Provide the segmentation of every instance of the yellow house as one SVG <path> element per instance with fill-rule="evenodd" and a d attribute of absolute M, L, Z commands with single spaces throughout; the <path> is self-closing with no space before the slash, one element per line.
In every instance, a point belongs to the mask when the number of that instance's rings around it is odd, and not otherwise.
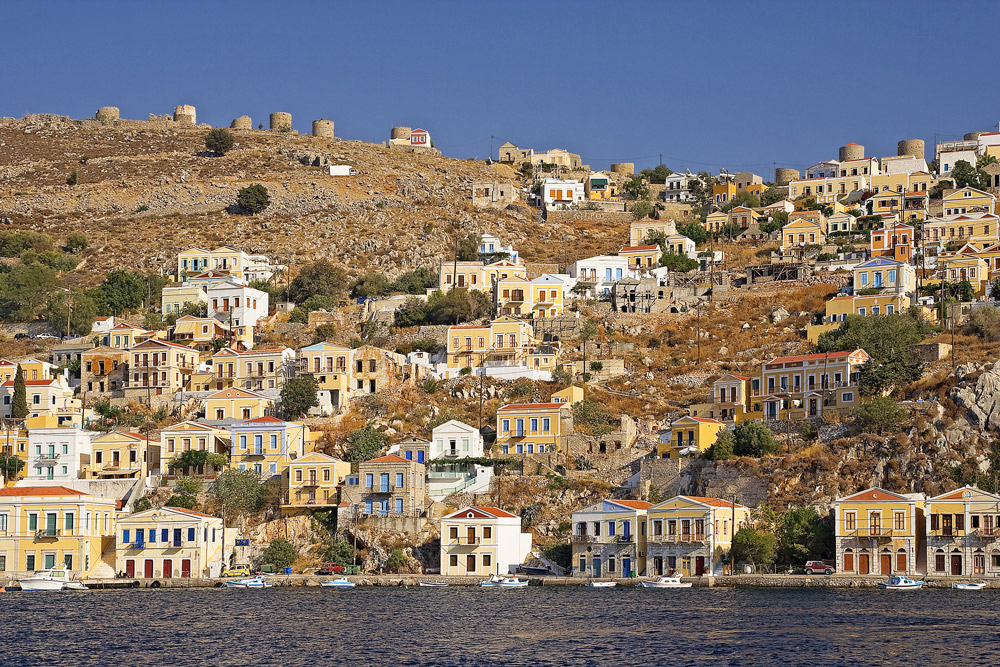
<path fill-rule="evenodd" d="M 532 454 L 558 451 L 562 442 L 562 411 L 569 408 L 568 403 L 547 403 L 509 404 L 500 408 L 497 413 L 497 434 L 496 445 L 504 455 L 515 454 Z"/>
<path fill-rule="evenodd" d="M 208 351 L 213 349 L 212 341 L 219 339 L 229 341 L 231 332 L 228 326 L 213 317 L 198 317 L 191 314 L 177 319 L 175 324 L 171 331 L 171 340 L 191 346 L 200 351 Z"/>
<path fill-rule="evenodd" d="M 179 285 L 163 287 L 161 295 L 161 310 L 164 315 L 179 314 L 187 304 L 191 303 L 198 304 L 207 304 L 208 298 L 204 289 L 197 285 L 193 285 L 187 283 Z"/>
<path fill-rule="evenodd" d="M 927 216 L 928 192 L 899 192 L 891 190 L 885 190 L 870 197 L 866 204 L 871 211 L 870 215 L 880 215 L 891 214 L 900 222 L 910 222 L 922 220 Z"/>
<path fill-rule="evenodd" d="M 521 520 L 519 516 L 496 507 L 480 506 L 466 506 L 441 518 L 440 536 L 440 552 L 441 574 L 448 576 L 484 576 L 512 573 L 516 567 L 522 564 L 531 550 L 532 534 L 521 532 Z"/>
<path fill-rule="evenodd" d="M 916 288 L 916 276 L 915 269 L 909 264 L 886 257 L 875 257 L 855 266 L 853 271 L 855 292 L 873 289 L 877 290 L 890 291 L 906 294 L 912 293 Z"/>
<path fill-rule="evenodd" d="M 986 260 L 977 255 L 959 253 L 954 255 L 944 255 L 939 258 L 939 271 L 943 279 L 951 283 L 966 281 L 971 283 L 975 294 L 980 295 L 984 294 L 989 282 L 989 270 Z"/>
<path fill-rule="evenodd" d="M 11 362 L 7 360 L 0 360 L 0 381 L 5 382 L 14 380 L 18 365 L 22 370 L 23 376 L 26 381 L 39 380 L 47 380 L 52 379 L 57 376 L 57 368 L 51 363 L 32 358 L 28 358 L 17 362 Z"/>
<path fill-rule="evenodd" d="M 121 349 L 128 349 L 133 347 L 143 341 L 154 337 L 155 333 L 138 327 L 134 327 L 124 323 L 119 323 L 112 328 L 109 333 L 104 336 L 108 339 L 104 344 L 110 347 Z"/>
<path fill-rule="evenodd" d="M 655 235 L 660 235 L 667 237 L 676 234 L 676 224 L 674 220 L 661 220 L 646 219 L 642 220 L 637 220 L 630 223 L 629 242 L 629 246 L 646 245 L 646 241 Z"/>
<path fill-rule="evenodd" d="M 496 307 L 496 312 L 502 315 L 511 315 L 518 316 L 531 314 L 532 306 L 532 283 L 522 276 L 511 276 L 497 281 L 493 287 L 494 303 Z"/>
<path fill-rule="evenodd" d="M 82 426 L 82 401 L 74 396 L 74 389 L 70 386 L 66 375 L 60 375 L 52 378 L 37 380 L 25 379 L 26 398 L 30 417 L 54 417 L 58 426 Z M 0 384 L 0 417 L 10 418 L 12 414 L 15 380 L 10 380 Z"/>
<path fill-rule="evenodd" d="M 571 560 L 573 576 L 628 578 L 646 573 L 646 515 L 652 504 L 646 501 L 607 499 L 572 513 L 571 524 L 573 531 L 571 541 L 572 555 Z"/>
<path fill-rule="evenodd" d="M 249 350 L 240 352 L 227 347 L 214 354 L 211 363 L 215 373 L 214 386 L 218 389 L 234 386 L 250 390 L 276 389 L 280 390 L 283 386 L 285 378 L 293 374 L 295 363 L 295 352 L 290 348 L 266 348 Z"/>
<path fill-rule="evenodd" d="M 231 425 L 231 465 L 242 470 L 252 470 L 263 477 L 273 477 L 283 474 L 291 462 L 307 453 L 307 443 L 314 443 L 307 426 L 293 422 L 288 422 L 269 416 L 264 416 Z"/>
<path fill-rule="evenodd" d="M 717 498 L 694 496 L 677 496 L 649 508 L 647 513 L 646 550 L 647 575 L 660 576 L 673 572 L 688 576 L 709 576 L 722 574 L 722 563 L 716 559 L 716 549 L 727 551 L 731 548 L 733 535 L 748 523 L 750 511 L 747 507 Z"/>
<path fill-rule="evenodd" d="M 735 182 L 728 182 L 715 183 L 713 186 L 713 200 L 716 205 L 721 206 L 733 199 L 737 193 L 737 187 Z"/>
<path fill-rule="evenodd" d="M 924 496 L 920 494 L 897 494 L 877 488 L 868 489 L 836 500 L 834 505 L 837 572 L 860 575 L 916 574 L 918 551 L 923 533 Z"/>
<path fill-rule="evenodd" d="M 213 475 L 219 472 L 211 467 L 199 466 L 199 469 L 178 468 L 173 470 L 169 463 L 189 451 L 204 451 L 225 456 L 229 454 L 230 444 L 228 431 L 205 424 L 192 421 L 185 421 L 160 430 L 160 453 L 163 473 L 179 475 Z"/>
<path fill-rule="evenodd" d="M 575 385 L 570 385 L 564 389 L 552 394 L 551 398 L 551 402 L 572 405 L 576 404 L 584 399 L 584 392 L 583 388 Z"/>
<path fill-rule="evenodd" d="M 743 420 L 750 409 L 749 377 L 726 373 L 713 383 L 711 407 L 712 412 L 709 416 L 714 419 L 717 409 L 719 421 L 726 423 L 735 423 Z M 664 452 L 657 451 L 661 458 Z"/>
<path fill-rule="evenodd" d="M 209 250 L 193 247 L 179 253 L 177 257 L 177 277 L 183 281 L 194 274 L 210 270 L 219 272 L 242 280 L 249 262 L 247 254 L 229 246 L 223 246 L 213 250 Z"/>
<path fill-rule="evenodd" d="M 857 350 L 778 357 L 764 364 L 758 377 L 751 378 L 751 417 L 772 420 L 788 418 L 795 419 L 820 417 L 826 412 L 835 413 L 854 409 L 861 405 L 859 390 L 859 376 L 861 367 L 869 360 L 869 356 L 862 348 Z"/>
<path fill-rule="evenodd" d="M 514 365 L 526 362 L 526 356 L 535 351 L 536 343 L 533 334 L 533 327 L 525 321 L 508 316 L 502 316 L 490 322 L 489 326 L 475 325 L 452 326 L 448 328 L 447 341 L 447 364 L 449 368 L 466 368 L 475 369 L 485 365 Z"/>
<path fill-rule="evenodd" d="M 543 275 L 531 281 L 530 285 L 531 291 L 531 315 L 536 318 L 555 317 L 563 314 L 563 296 L 562 283 L 550 275 Z"/>
<path fill-rule="evenodd" d="M 350 463 L 322 453 L 313 451 L 289 463 L 286 490 L 282 504 L 283 510 L 287 513 L 302 509 L 335 506 L 339 503 L 338 486 L 343 483 L 352 470 Z"/>
<path fill-rule="evenodd" d="M 868 183 L 868 177 L 861 174 L 853 175 L 793 180 L 789 184 L 789 197 L 793 200 L 803 197 L 814 197 L 817 204 L 833 204 L 852 193 L 867 189 Z"/>
<path fill-rule="evenodd" d="M 923 227 L 923 242 L 929 255 L 941 254 L 948 245 L 960 246 L 970 242 L 982 246 L 997 244 L 1000 231 L 999 217 L 994 214 L 981 212 L 973 213 L 954 215 L 937 218 L 928 218 Z"/>
<path fill-rule="evenodd" d="M 259 393 L 234 387 L 215 392 L 205 398 L 205 415 L 207 420 L 219 422 L 238 420 L 244 421 L 274 414 L 274 400 Z"/>
<path fill-rule="evenodd" d="M 816 222 L 802 218 L 798 218 L 787 224 L 781 229 L 782 239 L 781 250 L 784 251 L 809 245 L 823 245 L 826 241 L 826 234 L 822 226 Z"/>
<path fill-rule="evenodd" d="M 596 172 L 588 175 L 584 182 L 586 198 L 593 200 L 613 200 L 617 199 L 618 186 L 614 176 L 606 172 Z"/>
<path fill-rule="evenodd" d="M 729 216 L 727 212 L 717 211 L 706 216 L 704 227 L 709 233 L 720 233 L 729 222 Z"/>
<path fill-rule="evenodd" d="M 141 511 L 120 519 L 117 528 L 115 572 L 124 572 L 127 578 L 148 579 L 164 579 L 220 576 L 224 564 L 225 544 L 225 531 L 222 519 L 184 508 L 165 506 Z"/>
<path fill-rule="evenodd" d="M 670 431 L 661 436 L 657 449 L 657 453 L 660 458 L 678 458 L 684 456 L 696 455 L 708 449 L 715 441 L 719 432 L 727 426 L 720 421 L 713 419 L 688 416 L 684 416 L 672 422 Z"/>
<path fill-rule="evenodd" d="M 320 411 L 325 413 L 324 404 L 329 411 L 334 411 L 346 405 L 351 385 L 351 374 L 354 367 L 354 349 L 326 342 L 322 342 L 300 348 L 298 362 L 300 374 L 311 374 L 316 381 L 318 394 L 320 399 Z"/>
<path fill-rule="evenodd" d="M 526 266 L 503 259 L 488 265 L 478 261 L 461 261 L 456 263 L 442 260 L 439 266 L 439 280 L 438 289 L 444 291 L 449 290 L 453 287 L 487 291 L 500 280 L 512 277 L 526 278 Z"/>
<path fill-rule="evenodd" d="M 659 260 L 661 253 L 660 247 L 656 244 L 650 245 L 626 246 L 621 248 L 617 254 L 622 257 L 627 258 L 629 266 L 636 269 L 651 269 L 659 267 Z"/>
<path fill-rule="evenodd" d="M 966 187 L 946 192 L 942 198 L 942 208 L 944 216 L 972 213 L 995 213 L 996 197 L 990 193 L 971 187 Z"/>
<path fill-rule="evenodd" d="M 150 339 L 133 346 L 130 351 L 128 373 L 126 377 L 125 397 L 143 400 L 149 395 L 171 394 L 186 387 L 189 377 L 196 369 L 200 361 L 198 352 L 193 348 L 171 342 Z"/>
<path fill-rule="evenodd" d="M 834 297 L 826 302 L 826 315 L 822 324 L 811 325 L 807 326 L 807 340 L 811 343 L 816 344 L 821 334 L 838 328 L 848 315 L 857 315 L 864 316 L 885 314 L 902 313 L 909 309 L 910 299 L 903 293 L 892 292 L 867 295 Z"/>
<path fill-rule="evenodd" d="M 89 465 L 83 466 L 83 477 L 89 479 L 128 479 L 145 478 L 153 470 L 158 468 L 160 447 L 159 442 L 150 440 L 142 434 L 128 431 L 111 431 L 91 438 L 92 452 Z"/>
<path fill-rule="evenodd" d="M 926 558 L 928 575 L 965 577 L 1000 576 L 1000 495 L 985 492 L 973 486 L 966 486 L 927 499 L 925 512 Z"/>
<path fill-rule="evenodd" d="M 114 566 L 112 547 L 115 539 L 116 499 L 88 495 L 82 492 L 60 486 L 0 488 L 0 558 L 5 576 L 22 577 L 35 571 L 64 565 L 72 577 L 86 577 L 102 562 L 102 555 L 110 552 L 109 568 Z"/>

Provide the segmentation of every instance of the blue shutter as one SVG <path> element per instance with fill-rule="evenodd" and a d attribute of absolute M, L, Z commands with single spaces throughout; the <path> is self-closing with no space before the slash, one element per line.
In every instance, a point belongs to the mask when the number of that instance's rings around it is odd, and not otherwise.
<path fill-rule="evenodd" d="M 154 528 L 150 528 L 149 531 L 149 542 L 151 543 L 155 543 L 156 541 L 156 529 Z"/>
<path fill-rule="evenodd" d="M 396 476 L 396 487 L 399 488 L 403 487 L 404 483 L 403 481 L 404 477 L 403 473 L 397 473 Z"/>
<path fill-rule="evenodd" d="M 188 541 L 190 542 L 194 542 L 195 540 L 195 527 L 194 529 L 193 527 L 188 529 Z"/>
<path fill-rule="evenodd" d="M 422 451 L 418 451 L 417 454 L 417 459 L 418 463 L 423 463 L 424 461 L 424 452 Z"/>
<path fill-rule="evenodd" d="M 399 498 L 395 500 L 396 509 L 396 513 L 400 515 L 403 511 L 403 499 Z"/>
<path fill-rule="evenodd" d="M 365 501 L 365 506 L 367 515 L 372 513 L 372 502 L 370 499 Z"/>
<path fill-rule="evenodd" d="M 165 528 L 164 528 L 162 529 L 161 530 L 161 541 L 165 543 L 169 541 L 169 529 Z"/>
<path fill-rule="evenodd" d="M 412 460 L 412 451 L 407 450 L 405 453 L 405 458 L 408 460 Z"/>
<path fill-rule="evenodd" d="M 130 542 L 130 530 L 126 529 L 124 530 L 123 531 L 123 542 L 127 544 Z"/>

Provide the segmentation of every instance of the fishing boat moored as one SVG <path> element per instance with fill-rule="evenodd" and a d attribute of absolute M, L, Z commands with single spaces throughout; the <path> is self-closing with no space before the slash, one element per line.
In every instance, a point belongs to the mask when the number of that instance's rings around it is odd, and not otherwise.
<path fill-rule="evenodd" d="M 355 583 L 348 580 L 344 577 L 340 577 L 335 579 L 321 582 L 321 587 L 330 588 L 352 588 L 357 587 Z"/>
<path fill-rule="evenodd" d="M 674 575 L 662 576 L 655 580 L 643 581 L 639 586 L 646 588 L 688 588 L 692 587 L 692 582 L 681 582 L 681 574 L 672 574 Z"/>
<path fill-rule="evenodd" d="M 884 590 L 915 590 L 921 588 L 925 582 L 921 581 L 916 581 L 905 576 L 901 575 L 890 575 L 886 582 L 881 582 L 877 584 L 877 588 Z"/>
<path fill-rule="evenodd" d="M 489 579 L 481 581 L 479 585 L 482 587 L 519 588 L 528 586 L 527 580 L 521 580 L 515 577 L 507 577 L 499 575 L 492 575 Z"/>
<path fill-rule="evenodd" d="M 950 588 L 958 590 L 983 590 L 986 585 L 984 582 L 971 582 L 967 583 L 951 583 Z"/>
<path fill-rule="evenodd" d="M 227 581 L 225 585 L 229 588 L 241 588 L 256 589 L 273 587 L 273 582 L 269 581 L 264 576 L 257 576 L 255 577 L 245 578 L 234 581 Z"/>

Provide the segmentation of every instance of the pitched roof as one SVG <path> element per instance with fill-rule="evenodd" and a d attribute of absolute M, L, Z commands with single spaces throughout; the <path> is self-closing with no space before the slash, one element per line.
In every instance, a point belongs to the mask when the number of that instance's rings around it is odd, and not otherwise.
<path fill-rule="evenodd" d="M 246 420 L 241 423 L 246 424 L 252 424 L 269 423 L 273 424 L 275 423 L 280 424 L 284 423 L 283 420 L 276 418 L 272 416 L 262 416 L 254 419 Z"/>
<path fill-rule="evenodd" d="M 443 518 L 467 518 L 467 515 L 471 513 L 474 518 L 518 518 L 517 515 L 512 514 L 499 508 L 488 506 L 466 506 L 448 515 Z"/>
<path fill-rule="evenodd" d="M 72 489 L 62 486 L 37 486 L 35 487 L 12 487 L 0 489 L 0 497 L 40 496 L 88 495 L 83 492 Z"/>
<path fill-rule="evenodd" d="M 562 403 L 530 403 L 528 404 L 508 404 L 498 409 L 502 411 L 507 410 L 543 409 L 561 408 L 566 405 Z"/>
<path fill-rule="evenodd" d="M 264 398 L 268 400 L 266 396 L 257 392 L 247 390 L 236 387 L 230 387 L 219 391 L 218 391 L 206 397 L 206 400 L 225 398 Z"/>
<path fill-rule="evenodd" d="M 873 501 L 909 501 L 905 496 L 886 491 L 880 488 L 874 487 L 840 499 L 838 499 L 842 502 Z"/>
<path fill-rule="evenodd" d="M 390 454 L 384 456 L 369 460 L 368 463 L 410 463 L 413 462 L 394 454 Z"/>
<path fill-rule="evenodd" d="M 840 351 L 825 353 L 819 353 L 803 355 L 781 357 L 777 357 L 771 360 L 768 364 L 782 363 L 822 359 L 826 358 L 833 359 L 837 359 L 847 357 L 860 351 L 865 352 L 859 348 L 858 350 L 848 351 Z"/>
<path fill-rule="evenodd" d="M 680 496 L 682 497 L 697 502 L 715 507 L 728 508 L 741 508 L 745 506 L 734 504 L 732 502 L 711 497 L 691 496 Z"/>
<path fill-rule="evenodd" d="M 651 508 L 653 504 L 645 501 L 635 500 L 613 500 L 609 502 L 611 502 L 628 507 L 641 510 L 647 509 Z"/>
<path fill-rule="evenodd" d="M 171 506 L 164 506 L 163 509 L 166 509 L 179 512 L 190 515 L 195 516 L 206 518 L 217 518 L 217 517 L 192 510 L 187 509 L 179 507 Z"/>
<path fill-rule="evenodd" d="M 657 249 L 659 246 L 655 244 L 651 245 L 627 246 L 621 248 L 618 252 L 644 251 L 648 250 Z"/>

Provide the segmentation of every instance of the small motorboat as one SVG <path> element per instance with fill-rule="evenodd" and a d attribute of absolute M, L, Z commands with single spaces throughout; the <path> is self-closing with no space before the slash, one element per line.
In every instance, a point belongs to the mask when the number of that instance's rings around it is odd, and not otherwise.
<path fill-rule="evenodd" d="M 499 575 L 492 575 L 489 579 L 479 582 L 481 587 L 519 588 L 528 586 L 528 582 L 525 580 L 521 580 L 515 577 L 507 577 Z"/>
<path fill-rule="evenodd" d="M 68 571 L 64 568 L 54 568 L 35 571 L 32 575 L 18 581 L 22 591 L 56 591 L 63 590 L 69 580 Z"/>
<path fill-rule="evenodd" d="M 951 583 L 950 588 L 958 590 L 983 590 L 986 585 L 984 582 L 971 582 L 967 583 Z"/>
<path fill-rule="evenodd" d="M 273 587 L 273 582 L 269 581 L 263 576 L 257 576 L 255 577 L 245 578 L 234 581 L 227 581 L 225 585 L 229 588 L 241 588 L 256 589 Z"/>
<path fill-rule="evenodd" d="M 421 587 L 447 587 L 449 583 L 445 582 L 432 582 L 420 581 L 418 585 Z"/>
<path fill-rule="evenodd" d="M 641 582 L 640 586 L 646 588 L 688 588 L 692 587 L 692 582 L 682 582 L 680 573 L 666 576 L 662 576 L 654 580 L 645 581 Z"/>
<path fill-rule="evenodd" d="M 335 579 L 321 582 L 321 587 L 336 588 L 352 588 L 357 587 L 355 583 L 348 580 L 344 577 L 340 577 Z"/>
<path fill-rule="evenodd" d="M 877 584 L 877 589 L 890 590 L 913 590 L 921 588 L 925 582 L 921 581 L 916 581 L 905 576 L 901 575 L 890 575 L 886 582 L 881 582 Z"/>
<path fill-rule="evenodd" d="M 90 589 L 80 581 L 72 580 L 68 581 L 64 584 L 64 590 L 85 591 Z"/>
<path fill-rule="evenodd" d="M 617 584 L 617 582 L 611 581 L 595 581 L 591 580 L 586 583 L 586 587 L 597 588 L 614 588 Z"/>

